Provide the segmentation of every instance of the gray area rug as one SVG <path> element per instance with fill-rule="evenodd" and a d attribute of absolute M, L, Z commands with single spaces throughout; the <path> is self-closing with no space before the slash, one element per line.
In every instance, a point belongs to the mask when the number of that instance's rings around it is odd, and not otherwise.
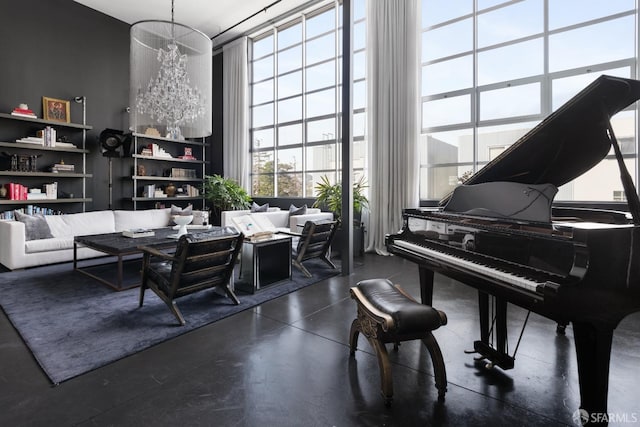
<path fill-rule="evenodd" d="M 0 305 L 54 385 L 135 353 L 154 345 L 335 275 L 339 273 L 320 261 L 310 260 L 304 263 L 313 274 L 313 278 L 306 278 L 296 269 L 292 267 L 292 280 L 266 286 L 255 294 L 236 292 L 241 304 L 237 306 L 214 290 L 207 290 L 178 299 L 177 303 L 188 324 L 181 327 L 166 305 L 152 291 L 147 290 L 143 307 L 138 308 L 139 288 L 116 292 L 95 280 L 73 270 L 71 263 L 0 273 Z M 115 266 L 111 265 L 93 265 L 93 273 L 102 277 L 115 275 Z M 129 261 L 125 277 L 138 281 L 139 260 Z"/>

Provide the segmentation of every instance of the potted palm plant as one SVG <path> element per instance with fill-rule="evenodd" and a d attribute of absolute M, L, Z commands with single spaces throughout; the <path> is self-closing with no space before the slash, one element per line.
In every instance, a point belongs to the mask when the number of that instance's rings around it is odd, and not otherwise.
<path fill-rule="evenodd" d="M 329 180 L 326 176 L 322 176 L 320 180 L 315 187 L 317 195 L 313 207 L 318 207 L 326 209 L 334 213 L 335 218 L 342 221 L 342 187 L 341 183 L 331 184 Z M 364 227 L 361 220 L 361 215 L 362 209 L 368 207 L 368 200 L 364 193 L 367 186 L 363 176 L 357 181 L 353 183 L 353 203 L 354 219 L 353 223 L 354 249 L 355 255 L 359 255 L 363 253 L 364 247 Z M 340 236 L 339 232 L 334 241 L 336 249 L 341 246 L 339 240 Z"/>
<path fill-rule="evenodd" d="M 215 174 L 208 176 L 204 176 L 203 189 L 205 199 L 210 202 L 214 218 L 212 218 L 212 223 L 220 224 L 221 211 L 248 209 L 252 200 L 244 188 L 243 188 L 234 180 Z"/>

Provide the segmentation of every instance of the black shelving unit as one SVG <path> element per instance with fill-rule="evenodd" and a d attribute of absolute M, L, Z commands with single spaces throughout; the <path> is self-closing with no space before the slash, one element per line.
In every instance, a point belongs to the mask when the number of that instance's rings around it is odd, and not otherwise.
<path fill-rule="evenodd" d="M 21 184 L 29 188 L 37 188 L 52 182 L 58 182 L 58 198 L 47 199 L 10 200 L 8 196 L 0 200 L 0 206 L 20 208 L 26 205 L 35 205 L 47 207 L 49 205 L 70 205 L 64 207 L 64 211 L 85 211 L 87 203 L 93 201 L 87 194 L 86 180 L 92 178 L 92 174 L 87 173 L 87 155 L 89 151 L 86 147 L 87 131 L 93 128 L 86 123 L 85 99 L 82 99 L 83 107 L 83 123 L 67 123 L 41 119 L 16 116 L 0 112 L 0 165 L 0 186 L 7 186 L 9 182 Z M 65 136 L 77 147 L 47 146 L 20 142 L 16 140 L 29 136 L 35 136 L 36 131 L 46 126 L 50 126 L 56 129 L 58 136 Z M 10 158 L 13 154 L 37 157 L 35 170 L 12 170 Z M 49 165 L 61 161 L 74 165 L 74 172 L 53 172 L 47 171 Z M 64 194 L 74 196 L 59 197 Z"/>

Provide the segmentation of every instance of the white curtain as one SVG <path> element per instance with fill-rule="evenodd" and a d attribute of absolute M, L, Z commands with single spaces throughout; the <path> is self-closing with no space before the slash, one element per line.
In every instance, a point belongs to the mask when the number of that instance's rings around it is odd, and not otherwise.
<path fill-rule="evenodd" d="M 418 142 L 419 138 L 419 74 L 420 0 L 377 0 L 367 2 L 367 44 L 368 120 L 369 166 L 368 177 L 370 193 L 369 220 L 367 239 L 367 251 L 387 255 L 384 239 L 386 234 L 398 232 L 402 225 L 402 208 L 419 206 L 418 184 L 419 176 Z"/>
<path fill-rule="evenodd" d="M 248 65 L 247 38 L 243 37 L 223 47 L 223 161 L 224 177 L 236 180 L 240 186 L 249 191 L 250 187 L 249 178 L 250 161 L 249 154 L 250 150 L 249 137 L 248 84 Z"/>

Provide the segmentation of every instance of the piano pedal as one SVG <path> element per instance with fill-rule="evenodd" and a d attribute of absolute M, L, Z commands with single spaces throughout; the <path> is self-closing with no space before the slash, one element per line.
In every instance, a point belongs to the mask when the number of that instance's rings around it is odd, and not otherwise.
<path fill-rule="evenodd" d="M 479 355 L 473 358 L 474 362 L 481 362 L 487 359 L 486 358 L 486 357 L 482 355 Z M 478 354 L 478 351 L 474 350 L 464 350 L 464 353 L 467 354 Z"/>

